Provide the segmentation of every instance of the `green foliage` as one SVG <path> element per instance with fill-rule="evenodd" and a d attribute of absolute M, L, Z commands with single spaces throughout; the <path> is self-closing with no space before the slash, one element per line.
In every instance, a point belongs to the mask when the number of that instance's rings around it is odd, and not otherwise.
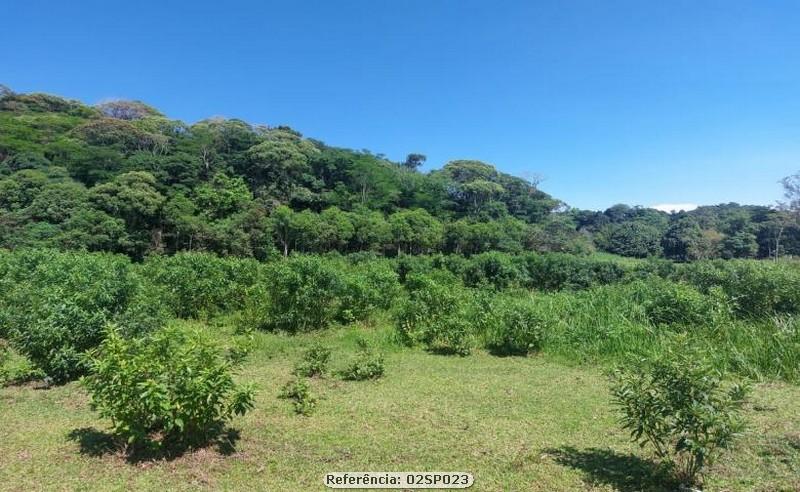
<path fill-rule="evenodd" d="M 17 252 L 3 255 L 5 270 L 5 289 L 0 296 L 0 334 L 7 334 L 13 345 L 56 382 L 65 382 L 87 372 L 83 354 L 103 341 L 106 324 L 116 323 L 125 334 L 145 333 L 161 325 L 165 317 L 158 289 L 134 272 L 127 258 L 105 254 L 60 253 L 44 250 Z"/>
<path fill-rule="evenodd" d="M 660 255 L 661 251 L 661 243 L 662 232 L 656 227 L 640 222 L 626 222 L 624 223 L 612 226 L 605 239 L 605 249 L 610 252 L 624 256 L 642 258 Z"/>
<path fill-rule="evenodd" d="M 261 328 L 291 332 L 303 332 L 327 328 L 337 317 L 340 311 L 341 302 L 339 294 L 341 292 L 343 280 L 340 271 L 329 261 L 321 257 L 309 256 L 298 256 L 266 266 L 263 283 L 269 298 L 264 315 L 260 322 Z"/>
<path fill-rule="evenodd" d="M 292 400 L 293 406 L 296 413 L 301 415 L 308 416 L 312 414 L 316 407 L 318 399 L 312 391 L 308 379 L 293 379 L 287 382 L 285 386 L 283 387 L 279 396 L 282 398 Z"/>
<path fill-rule="evenodd" d="M 469 355 L 475 343 L 475 334 L 477 329 L 474 319 L 481 310 L 472 293 L 451 283 L 442 283 L 428 276 L 415 274 L 407 278 L 406 285 L 409 291 L 409 297 L 401 306 L 396 315 L 396 324 L 400 338 L 407 344 L 421 344 L 430 350 L 437 352 Z"/>
<path fill-rule="evenodd" d="M 387 310 L 396 303 L 401 293 L 401 288 L 397 274 L 388 263 L 381 261 L 367 261 L 349 268 L 342 276 L 342 282 L 338 293 L 341 305 L 338 320 L 345 322 L 366 319 L 377 310 Z"/>
<path fill-rule="evenodd" d="M 643 307 L 648 320 L 657 325 L 680 325 L 688 327 L 704 326 L 713 321 L 712 315 L 713 313 L 711 300 L 690 285 L 657 279 L 651 279 L 647 281 L 640 281 L 632 286 L 637 300 Z"/>
<path fill-rule="evenodd" d="M 719 374 L 704 360 L 699 352 L 690 350 L 684 343 L 674 347 L 669 347 L 659 358 L 635 360 L 617 369 L 612 375 L 612 397 L 621 414 L 620 422 L 624 428 L 630 431 L 631 438 L 643 446 L 650 445 L 658 457 L 668 461 L 674 468 L 677 478 L 686 484 L 695 484 L 698 474 L 724 450 L 730 447 L 745 427 L 740 412 L 748 389 L 737 383 L 726 385 Z"/>
<path fill-rule="evenodd" d="M 505 355 L 525 355 L 540 351 L 546 335 L 548 320 L 540 311 L 534 300 L 529 298 L 525 299 L 510 298 L 497 301 L 493 306 L 493 318 L 488 330 L 488 348 L 495 353 Z"/>
<path fill-rule="evenodd" d="M 355 359 L 341 372 L 341 376 L 347 380 L 360 381 L 380 378 L 384 375 L 385 367 L 385 360 L 383 354 L 379 352 L 369 345 L 365 340 L 361 339 L 359 342 L 359 351 Z"/>
<path fill-rule="evenodd" d="M 717 260 L 712 262 L 698 262 L 683 266 L 675 276 L 686 281 L 695 286 L 702 292 L 707 292 L 716 287 L 720 288 L 729 298 L 737 313 L 743 316 L 758 318 L 771 314 L 792 314 L 800 312 L 800 270 L 795 264 L 778 262 L 724 261 Z"/>
<path fill-rule="evenodd" d="M 527 273 L 528 287 L 544 290 L 579 289 L 584 289 L 597 284 L 608 284 L 624 280 L 626 273 L 625 268 L 616 262 L 606 260 L 582 257 L 560 253 L 551 253 L 547 254 L 530 254 L 522 256 L 519 261 L 523 262 L 523 267 Z"/>
<path fill-rule="evenodd" d="M 304 352 L 302 358 L 295 366 L 293 371 L 295 375 L 303 377 L 313 377 L 324 376 L 327 371 L 331 356 L 331 350 L 320 344 L 315 344 Z"/>
<path fill-rule="evenodd" d="M 520 286 L 525 284 L 527 280 L 525 273 L 511 255 L 495 252 L 488 252 L 471 257 L 461 272 L 464 283 L 468 286 L 474 287 L 487 285 L 497 289 L 504 289 L 513 286 Z"/>
<path fill-rule="evenodd" d="M 230 258 L 222 258 L 210 253 L 186 252 L 169 257 L 149 257 L 141 268 L 142 274 L 162 289 L 165 294 L 164 301 L 176 316 L 183 318 L 204 318 L 240 307 L 245 303 L 248 293 L 258 281 L 261 265 L 253 260 Z"/>
<path fill-rule="evenodd" d="M 132 445 L 200 444 L 215 436 L 234 415 L 243 415 L 253 407 L 253 389 L 235 384 L 233 377 L 235 363 L 220 347 L 197 333 L 168 327 L 143 338 L 125 338 L 116 329 L 111 329 L 100 346 L 91 353 L 87 361 L 92 372 L 82 380 L 91 396 L 93 408 L 103 417 L 111 419 L 115 431 Z M 160 441 L 153 440 L 160 435 Z"/>

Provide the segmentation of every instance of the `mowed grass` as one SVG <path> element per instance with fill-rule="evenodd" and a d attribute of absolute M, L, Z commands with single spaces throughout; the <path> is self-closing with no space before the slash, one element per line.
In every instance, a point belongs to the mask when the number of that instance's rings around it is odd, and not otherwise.
<path fill-rule="evenodd" d="M 0 490 L 264 490 L 287 491 L 325 490 L 321 478 L 328 471 L 466 471 L 475 475 L 474 491 L 623 490 L 671 490 L 675 488 L 617 425 L 602 370 L 594 365 L 568 366 L 548 357 L 496 357 L 480 351 L 468 357 L 433 355 L 420 350 L 401 348 L 391 343 L 391 328 L 345 327 L 318 335 L 288 336 L 256 334 L 255 349 L 239 377 L 258 386 L 256 408 L 245 416 L 234 420 L 224 442 L 177 456 L 128 458 L 114 447 L 106 432 L 109 424 L 92 413 L 86 392 L 76 383 L 44 390 L 30 385 L 0 388 Z M 746 411 L 752 426 L 735 451 L 709 469 L 705 490 L 800 490 L 800 388 L 789 384 L 757 384 Z M 294 415 L 290 402 L 276 398 L 303 349 L 318 340 L 333 348 L 333 368 L 342 367 L 355 355 L 356 341 L 362 334 L 387 351 L 386 376 L 379 381 L 345 382 L 333 376 L 313 381 L 314 389 L 321 398 L 315 413 L 309 417 Z M 206 328 L 224 338 L 232 331 L 227 324 Z"/>

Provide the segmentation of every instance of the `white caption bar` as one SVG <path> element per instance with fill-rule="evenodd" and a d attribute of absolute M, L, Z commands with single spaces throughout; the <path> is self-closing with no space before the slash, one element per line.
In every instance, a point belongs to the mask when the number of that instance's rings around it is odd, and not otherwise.
<path fill-rule="evenodd" d="M 400 488 L 423 489 L 462 489 L 470 487 L 475 480 L 471 474 L 463 472 L 330 472 L 323 477 L 324 486 L 335 489 L 361 489 L 365 488 L 378 489 L 395 489 Z"/>

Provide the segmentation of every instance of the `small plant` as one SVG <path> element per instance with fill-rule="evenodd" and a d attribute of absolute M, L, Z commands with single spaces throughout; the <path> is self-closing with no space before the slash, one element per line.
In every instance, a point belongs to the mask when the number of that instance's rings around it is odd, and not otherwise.
<path fill-rule="evenodd" d="M 92 407 L 104 417 L 111 418 L 115 432 L 126 439 L 129 444 L 160 447 L 165 444 L 188 445 L 202 444 L 222 431 L 224 424 L 235 415 L 243 415 L 253 407 L 253 390 L 233 383 L 233 372 L 236 362 L 219 347 L 197 333 L 168 328 L 157 332 L 146 338 L 126 339 L 115 329 L 110 329 L 104 342 L 90 354 L 88 362 L 92 373 L 82 380 L 92 399 Z M 241 350 L 236 350 L 235 358 L 239 357 Z"/>
<path fill-rule="evenodd" d="M 315 377 L 322 376 L 327 372 L 328 366 L 331 356 L 331 350 L 317 343 L 305 351 L 302 359 L 295 365 L 294 374 L 303 377 Z"/>
<path fill-rule="evenodd" d="M 384 356 L 371 347 L 365 340 L 361 339 L 359 342 L 359 353 L 355 360 L 346 368 L 341 373 L 343 379 L 358 381 L 372 379 L 377 379 L 383 376 L 385 368 L 384 362 Z"/>
<path fill-rule="evenodd" d="M 263 318 L 254 325 L 269 330 L 278 330 L 293 333 L 324 329 L 334 322 L 340 310 L 341 301 L 340 296 L 343 281 L 341 272 L 328 259 L 312 256 L 300 256 L 291 258 L 271 264 L 266 268 L 265 280 L 265 289 L 268 294 L 269 302 L 265 304 L 265 311 L 258 313 Z"/>
<path fill-rule="evenodd" d="M 409 298 L 401 307 L 396 315 L 397 332 L 401 340 L 408 345 L 421 344 L 431 351 L 450 354 L 469 355 L 474 344 L 474 337 L 482 309 L 481 303 L 477 302 L 475 295 L 466 289 L 434 279 L 433 277 L 414 274 L 408 277 Z"/>
<path fill-rule="evenodd" d="M 522 299 L 520 300 L 509 300 L 497 307 L 499 311 L 495 325 L 491 330 L 489 348 L 496 353 L 507 355 L 525 355 L 540 350 L 545 334 L 545 321 L 538 311 L 532 299 Z"/>
<path fill-rule="evenodd" d="M 701 326 L 709 323 L 714 313 L 714 307 L 709 299 L 690 285 L 658 279 L 651 279 L 647 281 L 638 282 L 635 286 L 648 319 L 654 324 L 661 325 Z"/>
<path fill-rule="evenodd" d="M 651 445 L 657 456 L 673 467 L 677 479 L 688 485 L 695 484 L 704 467 L 712 462 L 721 452 L 729 447 L 744 428 L 744 422 L 739 413 L 748 389 L 739 383 L 725 384 L 719 375 L 697 351 L 690 350 L 684 342 L 666 349 L 663 355 L 654 360 L 636 360 L 614 371 L 612 375 L 612 396 L 621 413 L 622 427 L 630 431 L 631 438 L 642 446 Z"/>
<path fill-rule="evenodd" d="M 295 412 L 301 415 L 308 416 L 315 410 L 317 402 L 317 397 L 313 394 L 308 379 L 293 379 L 286 383 L 280 394 L 281 398 L 292 400 Z"/>

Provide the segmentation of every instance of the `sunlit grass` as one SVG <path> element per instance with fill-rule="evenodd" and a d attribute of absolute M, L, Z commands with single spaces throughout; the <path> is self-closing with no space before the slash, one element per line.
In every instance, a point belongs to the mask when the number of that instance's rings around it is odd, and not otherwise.
<path fill-rule="evenodd" d="M 128 462 L 120 452 L 109 450 L 103 433 L 110 426 L 91 412 L 84 390 L 76 383 L 45 390 L 28 385 L 0 389 L 0 458 L 0 490 L 76 489 L 89 490 L 187 490 L 199 488 L 219 490 L 323 490 L 322 474 L 336 470 L 452 470 L 472 472 L 477 479 L 472 490 L 670 490 L 650 461 L 616 425 L 601 367 L 565 365 L 546 353 L 535 357 L 495 357 L 481 350 L 468 357 L 434 355 L 392 344 L 392 327 L 382 321 L 376 325 L 339 328 L 323 333 L 295 336 L 255 333 L 254 350 L 239 377 L 256 385 L 258 392 L 255 410 L 232 423 L 239 437 L 230 456 L 213 447 L 169 459 Z M 776 383 L 758 385 L 747 411 L 752 427 L 735 451 L 712 468 L 706 482 L 708 490 L 792 490 L 798 487 L 800 421 L 796 414 L 800 388 Z M 310 417 L 296 416 L 289 402 L 276 398 L 303 349 L 320 340 L 333 350 L 332 369 L 343 367 L 355 353 L 359 337 L 367 337 L 387 354 L 386 376 L 378 381 L 345 382 L 333 377 L 313 380 L 314 389 L 321 397 L 316 412 Z M 209 328 L 224 340 L 234 331 L 226 321 Z M 591 341 L 593 349 L 607 349 Z"/>

